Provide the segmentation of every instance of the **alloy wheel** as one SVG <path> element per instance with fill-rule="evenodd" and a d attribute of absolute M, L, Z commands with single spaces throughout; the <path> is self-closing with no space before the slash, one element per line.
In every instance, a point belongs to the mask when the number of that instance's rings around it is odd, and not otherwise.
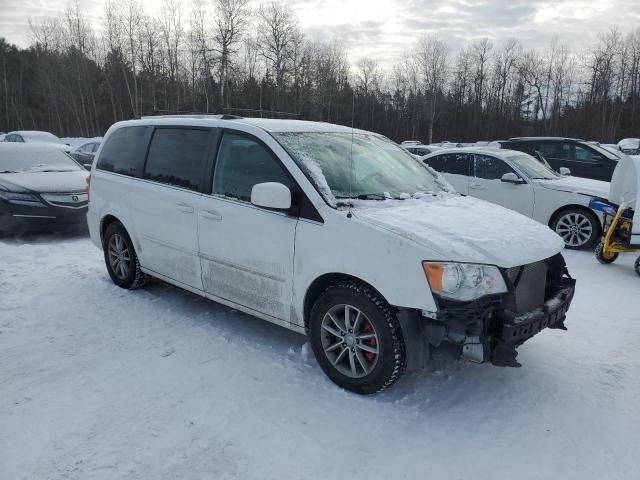
<path fill-rule="evenodd" d="M 110 237 L 108 247 L 108 256 L 110 265 L 112 270 L 119 279 L 123 280 L 128 277 L 131 265 L 131 256 L 127 245 L 122 235 L 116 233 Z"/>
<path fill-rule="evenodd" d="M 379 343 L 378 336 L 372 323 L 362 311 L 351 305 L 345 304 L 338 304 L 329 309 L 323 318 L 321 325 L 322 330 L 321 339 L 323 349 L 327 358 L 339 372 L 351 378 L 360 378 L 369 374 L 376 366 L 379 355 Z"/>
<path fill-rule="evenodd" d="M 572 212 L 564 215 L 558 219 L 555 228 L 555 232 L 560 235 L 568 246 L 575 247 L 581 247 L 587 244 L 590 240 L 593 234 L 594 227 L 590 219 L 584 214 L 577 212 Z"/>

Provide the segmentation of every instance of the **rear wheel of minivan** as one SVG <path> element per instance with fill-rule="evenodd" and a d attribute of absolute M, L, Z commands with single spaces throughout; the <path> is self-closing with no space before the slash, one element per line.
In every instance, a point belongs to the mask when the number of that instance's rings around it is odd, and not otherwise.
<path fill-rule="evenodd" d="M 359 394 L 372 394 L 383 390 L 397 381 L 403 375 L 406 365 L 405 347 L 401 328 L 394 311 L 380 295 L 369 287 L 359 282 L 354 281 L 336 284 L 323 292 L 312 307 L 310 315 L 310 333 L 312 349 L 320 366 L 328 377 L 339 386 Z"/>
<path fill-rule="evenodd" d="M 117 222 L 113 222 L 106 229 L 103 239 L 103 249 L 106 266 L 111 279 L 114 283 L 122 288 L 129 289 L 136 289 L 142 287 L 145 281 L 145 276 L 141 269 L 139 261 L 132 242 L 127 232 L 121 223 Z"/>

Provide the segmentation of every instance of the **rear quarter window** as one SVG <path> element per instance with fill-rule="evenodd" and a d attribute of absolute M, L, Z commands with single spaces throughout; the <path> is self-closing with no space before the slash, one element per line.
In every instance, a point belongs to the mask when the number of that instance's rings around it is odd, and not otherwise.
<path fill-rule="evenodd" d="M 130 176 L 138 176 L 142 167 L 147 146 L 149 127 L 145 126 L 135 126 L 133 127 L 124 127 L 117 130 L 110 135 L 103 146 L 96 168 L 105 171 Z"/>

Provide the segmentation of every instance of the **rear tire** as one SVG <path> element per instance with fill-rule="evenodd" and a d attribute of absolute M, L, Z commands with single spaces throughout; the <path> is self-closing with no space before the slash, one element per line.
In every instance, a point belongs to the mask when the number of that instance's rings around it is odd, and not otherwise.
<path fill-rule="evenodd" d="M 601 234 L 601 227 L 597 216 L 589 210 L 580 208 L 568 208 L 556 214 L 552 220 L 550 226 L 565 242 L 565 246 L 569 249 L 586 249 L 593 248 Z"/>
<path fill-rule="evenodd" d="M 604 240 L 601 240 L 598 244 L 595 249 L 595 256 L 598 261 L 602 264 L 610 264 L 614 262 L 618 257 L 618 253 L 608 254 L 610 255 L 605 255 L 604 250 Z M 636 266 L 637 264 L 639 262 L 636 262 Z"/>
<path fill-rule="evenodd" d="M 146 280 L 146 275 L 142 272 L 139 261 L 132 242 L 126 230 L 120 222 L 113 222 L 106 229 L 103 240 L 103 248 L 105 263 L 110 277 L 113 282 L 121 288 L 133 290 L 142 287 Z"/>
<path fill-rule="evenodd" d="M 371 394 L 379 392 L 395 383 L 402 375 L 406 367 L 405 346 L 402 331 L 395 312 L 379 294 L 363 283 L 355 281 L 345 281 L 329 287 L 322 293 L 313 306 L 310 313 L 310 340 L 317 362 L 328 377 L 341 388 L 360 394 Z"/>
<path fill-rule="evenodd" d="M 635 262 L 634 267 L 636 273 L 640 276 L 640 257 L 638 257 Z"/>

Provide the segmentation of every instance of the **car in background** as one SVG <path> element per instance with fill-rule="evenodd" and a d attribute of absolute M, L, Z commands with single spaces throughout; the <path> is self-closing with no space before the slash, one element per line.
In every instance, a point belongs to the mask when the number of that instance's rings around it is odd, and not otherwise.
<path fill-rule="evenodd" d="M 6 133 L 4 132 L 0 132 L 0 141 L 1 143 L 4 139 L 6 135 Z"/>
<path fill-rule="evenodd" d="M 75 149 L 70 152 L 70 154 L 76 161 L 82 165 L 88 170 L 90 170 L 96 153 L 99 147 L 101 142 L 98 140 L 92 140 L 82 144 Z"/>
<path fill-rule="evenodd" d="M 544 157 L 554 170 L 559 171 L 561 167 L 568 168 L 573 176 L 600 180 L 609 181 L 617 164 L 617 157 L 609 151 L 597 145 L 577 139 L 558 137 L 517 137 L 500 143 L 503 148 L 521 151 L 533 156 L 537 150 Z"/>
<path fill-rule="evenodd" d="M 32 130 L 34 131 L 19 131 L 9 132 L 4 138 L 3 142 L 16 143 L 37 143 L 46 144 L 65 152 L 69 152 L 73 149 L 71 146 L 66 144 L 59 138 L 50 132 L 38 131 Z"/>
<path fill-rule="evenodd" d="M 412 144 L 410 145 L 401 145 L 403 148 L 416 157 L 422 157 L 442 149 L 442 147 L 435 146 L 429 145 L 430 146 L 419 144 Z"/>
<path fill-rule="evenodd" d="M 29 144 L 1 142 L 0 147 L 0 233 L 16 233 L 39 228 L 53 229 L 61 226 L 70 227 L 85 226 L 88 200 L 86 188 L 87 171 L 64 152 L 41 143 Z"/>
<path fill-rule="evenodd" d="M 617 145 L 619 149 L 628 155 L 640 155 L 640 138 L 626 138 L 619 141 Z"/>
<path fill-rule="evenodd" d="M 92 242 L 103 252 L 106 270 L 114 283 L 124 289 L 141 288 L 147 275 L 309 336 L 311 347 L 321 368 L 338 386 L 362 394 L 376 393 L 395 383 L 406 369 L 417 369 L 429 360 L 432 349 L 442 345 L 474 361 L 518 367 L 516 347 L 546 327 L 561 328 L 574 293 L 574 280 L 569 277 L 561 252 L 564 242 L 551 230 L 515 212 L 448 191 L 439 176 L 382 135 L 328 123 L 215 116 L 167 116 L 120 122 L 108 129 L 91 171 L 88 223 Z"/>
<path fill-rule="evenodd" d="M 593 247 L 601 237 L 600 215 L 589 208 L 590 200 L 594 197 L 606 198 L 609 190 L 609 183 L 603 181 L 560 175 L 531 156 L 522 152 L 510 150 L 467 147 L 467 148 L 437 152 L 424 158 L 423 162 L 438 172 L 460 193 L 482 199 L 516 211 L 550 227 L 564 240 L 566 247 L 576 249 Z"/>

